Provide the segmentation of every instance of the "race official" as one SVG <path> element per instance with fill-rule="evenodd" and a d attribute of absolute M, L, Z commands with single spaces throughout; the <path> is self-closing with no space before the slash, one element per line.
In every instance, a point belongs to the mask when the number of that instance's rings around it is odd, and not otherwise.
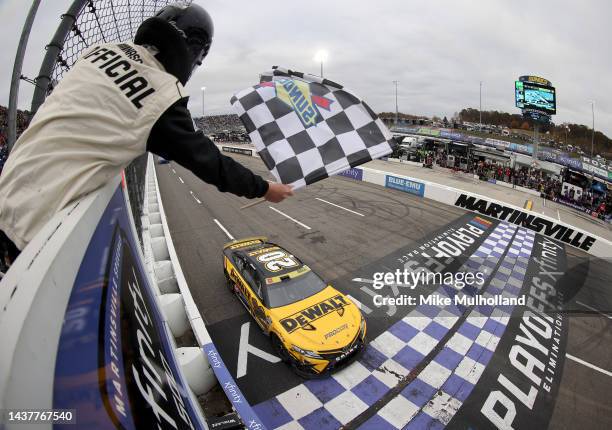
<path fill-rule="evenodd" d="M 143 22 L 135 36 L 134 43 L 106 44 L 88 48 L 40 107 L 29 126 L 17 141 L 0 175 L 0 243 L 0 252 L 14 260 L 16 250 L 22 250 L 53 215 L 71 203 L 103 186 L 136 158 L 148 151 L 177 162 L 190 170 L 205 182 L 215 185 L 220 191 L 250 198 L 264 197 L 270 202 L 279 202 L 292 194 L 291 187 L 266 181 L 229 157 L 223 155 L 212 141 L 194 128 L 183 87 L 208 53 L 213 37 L 213 23 L 208 13 L 198 5 L 177 3 L 163 8 L 153 17 Z"/>

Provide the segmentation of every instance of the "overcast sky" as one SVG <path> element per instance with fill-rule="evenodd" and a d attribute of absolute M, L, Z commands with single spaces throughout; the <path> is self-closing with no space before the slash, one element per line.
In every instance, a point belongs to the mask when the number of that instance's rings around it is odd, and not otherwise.
<path fill-rule="evenodd" d="M 483 109 L 515 112 L 513 82 L 519 75 L 534 74 L 549 79 L 557 89 L 557 114 L 552 121 L 591 124 L 591 100 L 595 100 L 595 127 L 612 137 L 612 31 L 609 23 L 612 16 L 612 2 L 604 0 L 553 0 L 531 1 L 520 0 L 440 1 L 391 0 L 368 1 L 309 1 L 301 4 L 272 0 L 264 2 L 246 1 L 195 0 L 209 11 L 215 23 L 215 35 L 211 53 L 186 87 L 191 96 L 190 108 L 196 117 L 202 113 L 201 87 L 206 86 L 205 104 L 206 114 L 230 112 L 229 100 L 233 93 L 256 83 L 259 73 L 276 64 L 303 71 L 319 74 L 319 64 L 312 59 L 319 49 L 326 49 L 330 55 L 324 66 L 324 75 L 344 85 L 362 97 L 377 111 L 395 111 L 394 80 L 399 80 L 399 111 L 414 114 L 449 116 L 465 107 L 479 108 L 479 81 L 483 81 Z M 13 62 L 21 30 L 30 2 L 25 0 L 0 0 L 0 43 L 5 61 L 0 63 L 0 104 L 7 105 Z M 36 77 L 44 50 L 59 21 L 59 15 L 65 11 L 72 0 L 42 1 L 29 42 L 23 75 Z M 31 84 L 21 83 L 20 108 L 29 108 L 32 91 Z"/>

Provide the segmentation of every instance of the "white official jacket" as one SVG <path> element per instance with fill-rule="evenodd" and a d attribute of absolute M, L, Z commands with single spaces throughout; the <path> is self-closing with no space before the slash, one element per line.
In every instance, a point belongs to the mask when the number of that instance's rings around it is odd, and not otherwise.
<path fill-rule="evenodd" d="M 152 127 L 165 110 L 184 96 L 182 85 L 174 76 L 166 72 L 163 67 L 145 47 L 127 43 L 96 46 L 87 50 L 60 82 L 37 112 L 29 126 L 16 143 L 0 176 L 0 229 L 22 250 L 52 216 L 70 203 L 101 187 L 118 174 L 134 159 L 145 152 L 148 137 Z"/>

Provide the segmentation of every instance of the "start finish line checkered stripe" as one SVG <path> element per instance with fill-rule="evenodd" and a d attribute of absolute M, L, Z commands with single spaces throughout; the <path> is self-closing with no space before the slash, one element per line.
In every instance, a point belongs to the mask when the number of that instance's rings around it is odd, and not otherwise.
<path fill-rule="evenodd" d="M 428 305 L 420 305 L 378 337 L 369 343 L 359 359 L 326 379 L 310 380 L 255 406 L 255 411 L 268 428 L 320 430 L 337 428 L 350 422 L 380 399 L 394 387 L 434 349 L 468 308 L 454 305 L 442 308 Z M 481 307 L 474 309 L 442 351 L 418 376 L 417 380 L 431 387 L 441 387 L 456 370 L 458 379 L 465 375 L 467 381 L 474 381 L 470 374 L 469 360 L 462 361 L 466 357 L 477 363 L 479 347 L 485 348 L 491 345 L 486 333 L 488 329 L 494 330 L 492 335 L 501 336 L 492 323 L 486 324 L 486 310 Z M 483 272 L 487 281 L 508 247 L 517 227 L 501 222 L 460 270 Z M 402 394 L 393 399 L 367 422 L 365 428 L 401 428 L 421 411 L 421 407 L 409 400 Z M 472 295 L 476 292 L 457 291 L 453 286 L 441 286 L 436 293 L 442 296 Z M 460 359 L 458 363 L 464 363 L 461 367 L 455 366 L 452 370 L 444 367 L 447 355 Z M 490 320 L 502 318 L 495 311 L 490 311 Z M 429 418 L 440 421 L 438 416 Z M 498 279 L 496 274 L 491 283 Z"/>
<path fill-rule="evenodd" d="M 513 306 L 476 306 L 470 313 L 459 329 L 417 378 L 404 388 L 401 393 L 364 424 L 363 428 L 392 429 L 443 429 L 450 421 L 471 393 L 492 357 L 509 321 Z M 520 292 L 535 239 L 535 233 L 523 228 L 519 228 L 509 249 L 483 297 L 493 297 L 497 295 L 508 298 L 517 298 Z"/>

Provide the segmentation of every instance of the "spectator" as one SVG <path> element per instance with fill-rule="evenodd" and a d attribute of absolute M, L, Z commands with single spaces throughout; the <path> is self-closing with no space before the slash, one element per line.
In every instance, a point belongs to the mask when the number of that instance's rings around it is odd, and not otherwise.
<path fill-rule="evenodd" d="M 8 108 L 4 106 L 0 106 L 0 146 L 5 146 L 8 142 Z M 30 112 L 18 110 L 17 113 L 16 124 L 17 138 L 22 134 L 29 124 L 30 120 Z"/>

